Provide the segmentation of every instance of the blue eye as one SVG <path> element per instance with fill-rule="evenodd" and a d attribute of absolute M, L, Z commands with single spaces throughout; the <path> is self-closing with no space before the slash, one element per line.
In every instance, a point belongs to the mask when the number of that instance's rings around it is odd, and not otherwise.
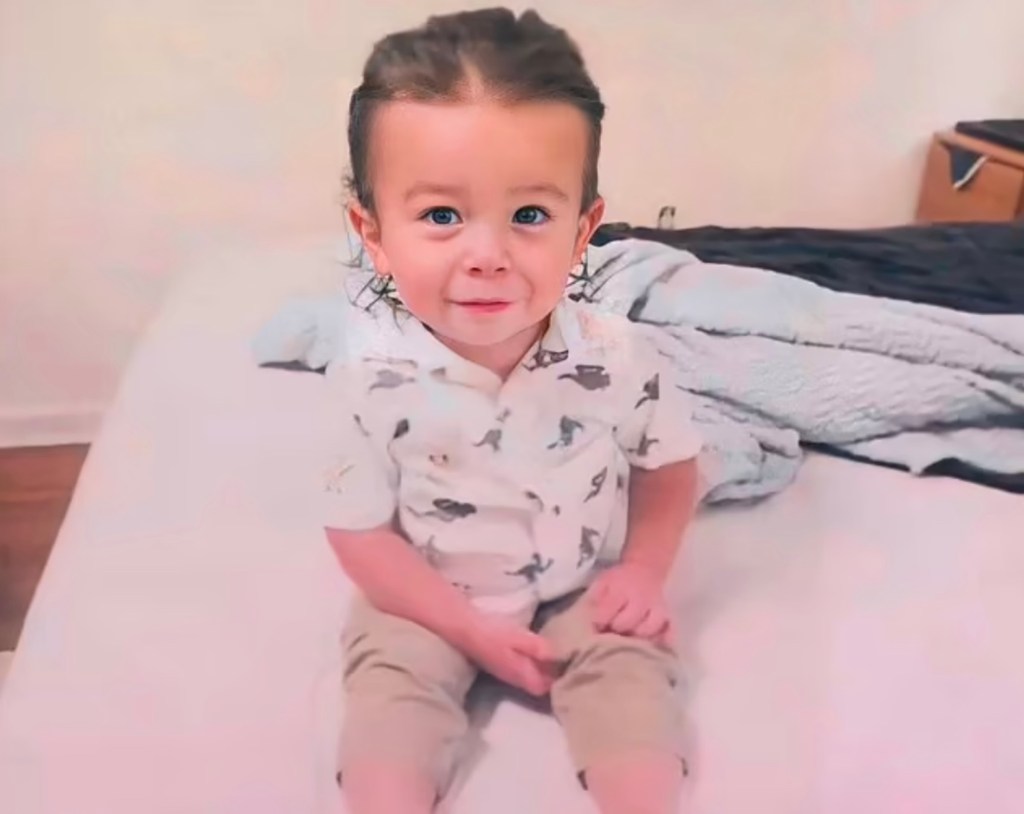
<path fill-rule="evenodd" d="M 513 222 L 519 225 L 538 225 L 547 221 L 550 216 L 546 211 L 536 206 L 524 206 L 517 210 L 513 216 Z"/>
<path fill-rule="evenodd" d="M 422 217 L 434 225 L 443 226 L 448 226 L 456 224 L 459 220 L 459 215 L 455 210 L 449 207 L 434 207 L 426 212 Z"/>

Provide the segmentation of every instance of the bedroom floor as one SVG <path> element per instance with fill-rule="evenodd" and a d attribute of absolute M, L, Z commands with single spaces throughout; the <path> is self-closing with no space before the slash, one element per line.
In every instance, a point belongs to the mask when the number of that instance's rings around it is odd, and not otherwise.
<path fill-rule="evenodd" d="M 11 650 L 15 647 L 30 603 L 67 509 L 88 449 L 87 444 L 47 447 L 0 449 L 0 651 Z"/>

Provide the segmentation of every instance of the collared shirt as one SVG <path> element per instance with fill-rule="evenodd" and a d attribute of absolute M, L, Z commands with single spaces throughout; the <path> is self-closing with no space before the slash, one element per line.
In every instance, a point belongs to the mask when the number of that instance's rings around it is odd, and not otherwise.
<path fill-rule="evenodd" d="M 484 610 L 517 613 L 587 585 L 597 563 L 618 559 L 625 539 L 629 468 L 651 469 L 695 457 L 701 448 L 684 394 L 673 383 L 672 369 L 648 338 L 652 328 L 564 299 L 551 314 L 546 332 L 506 379 L 456 354 L 413 317 L 382 305 L 348 310 L 342 348 L 326 377 L 338 404 L 340 432 L 324 482 L 324 526 L 349 530 L 371 529 L 397 519 L 402 532 L 429 562 Z"/>

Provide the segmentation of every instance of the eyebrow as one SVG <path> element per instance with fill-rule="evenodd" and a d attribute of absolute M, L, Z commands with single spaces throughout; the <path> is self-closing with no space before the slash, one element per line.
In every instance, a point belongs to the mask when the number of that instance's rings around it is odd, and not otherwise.
<path fill-rule="evenodd" d="M 407 202 L 416 196 L 432 194 L 437 195 L 457 196 L 462 190 L 460 186 L 449 185 L 427 182 L 418 182 L 407 190 L 404 197 Z"/>
<path fill-rule="evenodd" d="M 539 194 L 546 194 L 565 202 L 569 202 L 569 195 L 559 187 L 553 184 L 547 183 L 534 184 L 519 186 L 512 188 L 511 192 L 518 194 L 524 193 Z"/>
<path fill-rule="evenodd" d="M 420 195 L 435 195 L 456 196 L 463 191 L 462 187 L 430 182 L 417 182 L 406 191 L 404 199 L 408 201 Z M 538 183 L 518 186 L 511 188 L 510 192 L 514 194 L 546 194 L 564 202 L 569 202 L 569 195 L 558 186 L 548 183 Z"/>

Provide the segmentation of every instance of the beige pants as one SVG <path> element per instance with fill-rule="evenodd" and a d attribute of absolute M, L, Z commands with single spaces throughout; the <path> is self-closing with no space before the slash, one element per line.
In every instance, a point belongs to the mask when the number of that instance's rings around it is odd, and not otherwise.
<path fill-rule="evenodd" d="M 478 671 L 461 653 L 438 636 L 408 620 L 384 614 L 361 599 L 354 604 L 344 636 L 346 702 L 339 757 L 339 776 L 352 761 L 369 758 L 397 763 L 429 774 L 443 795 L 453 775 L 457 752 L 468 729 L 464 701 Z M 577 594 L 541 607 L 533 627 L 553 645 L 557 657 L 567 665 L 551 690 L 552 709 L 566 732 L 570 754 L 582 781 L 588 767 L 605 756 L 650 752 L 677 755 L 682 762 L 682 712 L 676 692 L 678 673 L 676 654 L 645 640 L 594 631 L 585 606 Z"/>

